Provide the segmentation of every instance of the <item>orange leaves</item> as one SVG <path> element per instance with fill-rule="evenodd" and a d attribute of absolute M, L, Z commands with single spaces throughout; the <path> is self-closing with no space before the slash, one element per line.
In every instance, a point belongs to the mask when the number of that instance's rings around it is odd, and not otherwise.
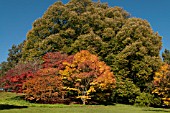
<path fill-rule="evenodd" d="M 81 63 L 87 61 L 89 61 L 94 62 L 98 60 L 98 57 L 94 55 L 92 55 L 89 51 L 85 50 L 81 50 L 83 51 L 77 53 L 76 55 L 75 53 L 74 59 L 74 63 Z"/>
<path fill-rule="evenodd" d="M 48 103 L 54 102 L 60 97 L 61 97 L 62 83 L 62 79 L 57 74 L 58 70 L 54 68 L 45 68 L 40 70 L 35 74 L 34 78 L 27 80 L 25 84 L 24 82 L 23 89 L 24 89 L 23 91 L 26 95 L 26 99 L 32 101 L 33 101 L 34 98 L 34 101 L 41 102 L 50 102 Z"/>

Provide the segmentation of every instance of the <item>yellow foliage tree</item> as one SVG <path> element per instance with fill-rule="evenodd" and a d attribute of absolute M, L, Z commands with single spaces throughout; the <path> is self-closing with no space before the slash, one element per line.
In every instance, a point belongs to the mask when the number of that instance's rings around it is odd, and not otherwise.
<path fill-rule="evenodd" d="M 162 99 L 165 105 L 170 106 L 170 65 L 166 64 L 165 64 L 158 70 L 159 71 L 155 73 L 154 80 L 154 88 L 153 93 L 155 93 L 162 97 Z"/>
<path fill-rule="evenodd" d="M 73 61 L 72 63 L 64 62 L 63 61 L 63 65 L 65 65 L 65 69 L 64 70 L 60 70 L 59 72 L 62 76 L 63 80 L 65 80 L 65 86 L 67 86 L 67 88 L 65 89 L 76 92 L 77 94 L 76 98 L 80 98 L 84 104 L 86 103 L 88 99 L 91 99 L 91 93 L 97 92 L 96 91 L 97 89 L 101 91 L 102 92 L 109 90 L 111 90 L 111 91 L 115 88 L 115 84 L 116 82 L 113 74 L 111 71 L 110 67 L 108 66 L 103 62 L 98 59 L 98 57 L 92 54 L 88 51 L 87 50 L 83 50 L 74 55 Z M 105 94 L 107 93 L 106 91 Z M 110 93 L 109 95 L 111 95 Z"/>

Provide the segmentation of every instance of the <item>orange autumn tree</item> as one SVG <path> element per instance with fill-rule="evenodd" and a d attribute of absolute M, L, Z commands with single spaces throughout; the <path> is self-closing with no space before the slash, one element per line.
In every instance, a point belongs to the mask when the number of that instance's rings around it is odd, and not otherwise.
<path fill-rule="evenodd" d="M 98 57 L 90 53 L 90 52 L 86 50 L 83 50 L 74 55 L 74 57 L 72 63 L 66 62 L 68 61 L 63 62 L 63 65 L 65 65 L 65 69 L 59 71 L 63 79 L 63 82 L 66 90 L 72 92 L 74 98 L 80 98 L 82 101 L 84 105 L 88 100 L 95 99 L 94 97 L 97 97 L 93 95 L 98 95 L 99 98 L 100 95 L 100 100 L 102 96 L 103 101 L 107 101 L 106 97 L 107 98 L 111 96 L 114 88 L 115 88 L 115 82 L 116 82 L 113 74 L 111 71 L 110 67 L 106 65 L 106 64 L 98 59 Z"/>
<path fill-rule="evenodd" d="M 159 70 L 159 71 L 155 73 L 154 80 L 154 88 L 153 93 L 155 93 L 159 95 L 162 99 L 164 104 L 168 106 L 170 106 L 170 65 L 166 64 L 164 64 Z"/>
<path fill-rule="evenodd" d="M 45 69 L 41 69 L 38 71 L 37 72 L 32 79 L 27 80 L 23 85 L 23 92 L 26 94 L 25 99 L 33 102 L 44 103 L 59 103 L 60 99 L 61 101 L 62 93 L 62 88 L 63 88 L 62 84 L 62 80 L 60 76 L 58 76 L 58 70 L 55 68 L 43 68 Z"/>

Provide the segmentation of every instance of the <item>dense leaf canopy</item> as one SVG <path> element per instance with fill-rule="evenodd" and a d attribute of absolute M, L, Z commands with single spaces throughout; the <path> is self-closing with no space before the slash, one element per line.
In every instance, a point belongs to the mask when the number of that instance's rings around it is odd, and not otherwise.
<path fill-rule="evenodd" d="M 104 61 L 111 66 L 115 74 L 127 77 L 133 80 L 134 83 L 141 87 L 144 87 L 146 82 L 150 82 L 152 80 L 154 71 L 159 67 L 161 60 L 159 56 L 159 52 L 161 48 L 161 37 L 156 33 L 152 29 L 149 23 L 145 20 L 137 18 L 131 18 L 126 11 L 119 7 L 110 7 L 106 4 L 92 2 L 91 0 L 72 0 L 68 3 L 64 4 L 61 2 L 57 2 L 50 6 L 43 16 L 35 21 L 33 24 L 33 28 L 29 31 L 27 35 L 27 39 L 23 48 L 23 53 L 22 60 L 31 60 L 37 57 L 41 58 L 44 53 L 58 51 L 69 54 L 73 54 L 82 50 L 89 50 L 91 53 L 96 54 Z"/>

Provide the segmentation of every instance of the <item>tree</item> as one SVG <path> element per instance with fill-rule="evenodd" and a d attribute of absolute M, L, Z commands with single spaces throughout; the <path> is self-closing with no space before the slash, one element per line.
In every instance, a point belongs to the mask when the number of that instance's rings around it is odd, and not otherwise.
<path fill-rule="evenodd" d="M 135 102 L 136 97 L 140 95 L 141 91 L 140 93 L 140 88 L 135 85 L 132 81 L 127 78 L 125 79 L 123 79 L 119 77 L 115 80 L 117 80 L 116 84 L 116 88 L 115 92 L 114 99 L 116 103 L 129 104 L 134 104 Z"/>
<path fill-rule="evenodd" d="M 115 82 L 116 82 L 113 74 L 111 71 L 109 66 L 108 66 L 103 62 L 99 61 L 99 60 L 97 57 L 86 50 L 82 50 L 74 55 L 73 61 L 72 63 L 64 62 L 62 63 L 65 65 L 65 69 L 64 70 L 60 70 L 60 73 L 64 81 L 66 89 L 72 91 L 77 92 L 73 95 L 77 97 L 75 98 L 80 98 L 84 104 L 88 101 L 86 100 L 93 98 L 93 96 L 96 95 L 101 94 L 103 94 L 99 96 L 104 100 L 99 100 L 102 101 L 109 101 L 105 98 L 107 98 L 111 97 L 113 89 L 115 88 Z M 107 95 L 107 97 L 103 97 L 106 95 Z M 94 95 L 91 95 L 93 92 Z"/>
<path fill-rule="evenodd" d="M 170 106 L 170 65 L 166 64 L 164 64 L 155 74 L 153 83 L 154 85 L 154 89 L 152 93 L 158 94 L 162 99 L 165 105 Z"/>
<path fill-rule="evenodd" d="M 8 62 L 5 62 L 5 61 L 1 63 L 0 66 L 0 77 L 4 76 L 6 73 L 10 68 L 8 64 Z"/>
<path fill-rule="evenodd" d="M 54 68 L 43 68 L 45 69 L 40 69 L 34 76 L 34 77 L 26 81 L 23 85 L 23 92 L 26 94 L 25 99 L 30 101 L 42 103 L 55 103 L 60 102 L 62 95 L 61 91 L 63 87 L 62 82 L 62 81 L 61 77 L 57 76 L 57 72 L 58 70 Z"/>
<path fill-rule="evenodd" d="M 25 81 L 30 78 L 33 78 L 33 73 L 30 71 L 26 72 L 21 73 L 23 74 L 13 76 L 9 75 L 8 74 L 2 77 L 0 81 L 2 85 L 2 86 L 6 92 L 7 91 L 19 93 L 23 93 L 22 86 Z"/>
<path fill-rule="evenodd" d="M 12 48 L 10 49 L 9 50 L 7 61 L 8 61 L 9 65 L 11 65 L 11 67 L 14 67 L 20 60 L 22 56 L 22 50 L 24 43 L 23 41 L 22 43 L 21 43 L 18 45 L 12 45 Z"/>
<path fill-rule="evenodd" d="M 27 35 L 27 39 L 22 50 L 23 50 L 23 55 L 22 59 L 31 60 L 35 57 L 42 57 L 42 55 L 48 52 L 60 51 L 66 53 L 71 54 L 75 54 L 75 53 L 85 49 L 89 50 L 91 53 L 100 54 L 101 58 L 104 59 L 106 53 L 113 52 L 106 48 L 109 45 L 105 43 L 111 40 L 121 28 L 124 23 L 129 16 L 127 12 L 122 9 L 118 7 L 112 8 L 105 4 L 96 3 L 89 0 L 72 0 L 66 4 L 62 4 L 61 2 L 57 2 L 52 5 L 45 13 L 42 17 L 36 20 L 33 24 L 33 28 L 29 31 Z M 78 46 L 76 44 L 80 45 L 79 42 L 84 45 Z"/>
<path fill-rule="evenodd" d="M 27 62 L 23 63 L 25 62 L 21 63 L 21 62 L 19 63 L 14 67 L 8 70 L 5 74 L 5 75 L 2 76 L 0 82 L 1 82 L 1 86 L 7 91 L 11 91 L 19 93 L 22 93 L 22 86 L 25 81 L 29 78 L 33 78 L 34 73 L 40 69 L 41 68 L 40 61 L 36 60 Z"/>
<path fill-rule="evenodd" d="M 7 50 L 9 51 L 7 61 L 6 62 L 2 62 L 0 65 L 0 73 L 1 71 L 0 76 L 4 76 L 8 70 L 9 70 L 14 67 L 15 67 L 16 64 L 17 66 L 17 62 L 18 64 L 22 56 L 22 49 L 24 42 L 23 42 L 18 45 L 12 45 L 11 49 Z"/>
<path fill-rule="evenodd" d="M 121 77 L 120 78 L 127 81 L 123 85 L 129 84 L 137 89 L 140 88 L 141 92 L 145 91 L 148 86 L 146 85 L 152 82 L 154 74 L 159 68 L 162 62 L 159 53 L 162 46 L 162 37 L 159 36 L 159 34 L 154 32 L 151 27 L 149 23 L 145 20 L 139 18 L 135 18 L 131 17 L 129 13 L 119 7 L 110 7 L 106 4 L 98 2 L 92 2 L 92 0 L 72 0 L 66 4 L 64 4 L 60 1 L 57 2 L 50 6 L 43 16 L 35 21 L 31 30 L 27 34 L 27 38 L 22 49 L 22 61 L 32 60 L 35 58 L 43 59 L 44 54 L 51 52 L 58 52 L 65 53 L 69 55 L 73 55 L 82 50 L 87 50 L 91 53 L 98 56 L 100 60 L 104 61 L 111 69 L 117 78 Z M 57 64 L 49 63 L 43 65 L 48 67 L 48 65 L 54 67 L 60 65 L 59 67 L 63 68 L 64 65 L 59 62 L 64 62 L 59 60 L 55 62 Z M 72 64 L 71 58 L 69 62 L 69 64 Z"/>
<path fill-rule="evenodd" d="M 163 61 L 168 64 L 170 64 L 170 50 L 165 49 L 163 53 L 162 52 Z"/>
<path fill-rule="evenodd" d="M 61 53 L 74 54 L 84 49 L 89 51 L 94 54 L 99 56 L 100 59 L 106 62 L 112 69 L 116 75 L 123 76 L 132 79 L 133 83 L 140 87 L 142 92 L 146 86 L 145 84 L 152 81 L 153 79 L 154 72 L 158 69 L 161 64 L 161 60 L 159 54 L 161 47 L 161 38 L 158 34 L 154 32 L 148 22 L 144 20 L 137 18 L 131 18 L 126 11 L 119 7 L 110 7 L 106 4 L 103 4 L 99 2 L 93 2 L 90 0 L 72 0 L 66 4 L 59 2 L 54 3 L 45 13 L 42 17 L 36 20 L 33 24 L 33 28 L 29 31 L 27 35 L 27 39 L 22 50 L 23 55 L 22 58 L 24 60 L 31 60 L 36 57 L 41 57 L 48 52 L 61 51 Z"/>
<path fill-rule="evenodd" d="M 161 60 L 159 54 L 159 52 L 161 48 L 161 37 L 156 33 L 154 33 L 150 26 L 148 22 L 144 20 L 135 18 L 129 18 L 123 26 L 122 28 L 117 34 L 115 38 L 115 44 L 118 45 L 114 47 L 117 53 L 109 57 L 113 58 L 110 65 L 113 65 L 113 69 L 116 74 L 132 79 L 132 80 L 141 90 L 142 92 L 146 87 L 146 83 L 152 82 L 153 78 L 154 72 L 157 71 L 161 64 Z"/>

